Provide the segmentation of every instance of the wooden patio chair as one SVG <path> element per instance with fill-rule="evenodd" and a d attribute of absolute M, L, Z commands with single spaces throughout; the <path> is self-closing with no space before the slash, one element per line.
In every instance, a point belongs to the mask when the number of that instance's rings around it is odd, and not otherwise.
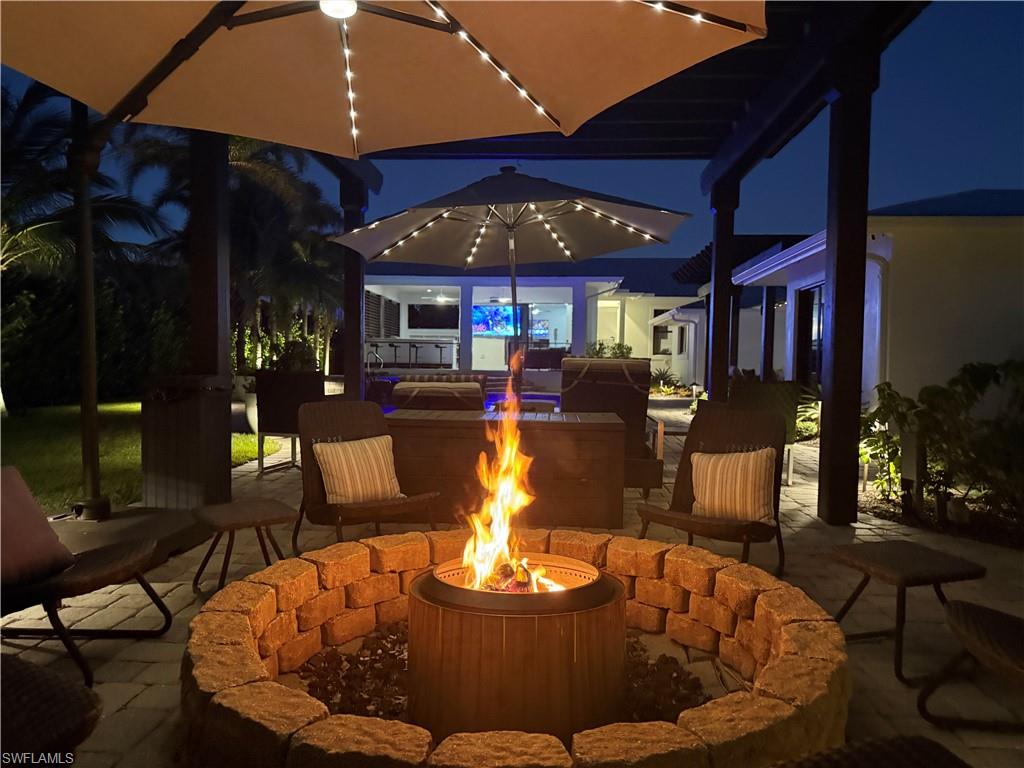
<path fill-rule="evenodd" d="M 433 506 L 440 493 L 432 492 L 383 500 L 344 504 L 328 504 L 323 477 L 313 449 L 314 442 L 359 440 L 388 434 L 387 424 L 380 406 L 369 401 L 353 401 L 332 398 L 318 403 L 306 403 L 299 408 L 298 415 L 303 495 L 292 537 L 292 548 L 298 555 L 298 535 L 304 517 L 314 524 L 335 526 L 337 541 L 343 541 L 343 526 L 373 522 L 378 536 L 381 522 L 427 522 L 434 528 Z"/>
<path fill-rule="evenodd" d="M 695 536 L 742 544 L 741 561 L 748 562 L 750 544 L 776 541 L 778 552 L 777 574 L 783 574 L 785 559 L 779 516 L 783 456 L 786 432 L 782 416 L 776 412 L 729 408 L 726 404 L 701 400 L 686 437 L 676 477 L 671 504 L 667 509 L 644 503 L 639 504 L 637 510 L 643 522 L 640 537 L 645 538 L 650 523 L 655 522 L 685 531 L 691 545 Z M 759 450 L 768 447 L 775 448 L 773 519 L 767 522 L 705 517 L 692 514 L 694 499 L 691 465 L 691 457 L 695 452 L 719 454 Z"/>
<path fill-rule="evenodd" d="M 664 424 L 647 416 L 651 371 L 649 359 L 563 358 L 562 365 L 561 398 L 560 404 L 562 413 L 615 413 L 625 422 L 625 465 L 624 470 L 625 488 L 640 488 L 644 499 L 648 498 L 651 488 L 662 488 L 663 467 Z"/>
<path fill-rule="evenodd" d="M 4 467 L 0 484 L 3 498 L 0 515 L 3 519 L 3 546 L 4 578 L 0 594 L 3 616 L 41 604 L 53 629 L 37 627 L 4 627 L 0 632 L 3 639 L 58 637 L 83 675 L 86 686 L 92 687 L 93 675 L 90 667 L 75 643 L 75 638 L 148 638 L 160 636 L 170 628 L 173 616 L 143 575 L 154 559 L 157 541 L 149 540 L 119 542 L 73 555 L 59 542 L 17 470 L 12 467 Z M 62 600 L 87 594 L 104 587 L 120 584 L 134 579 L 163 616 L 163 624 L 157 629 L 82 629 L 65 627 L 58 613 Z M 18 572 L 11 577 L 10 568 L 16 568 Z"/>

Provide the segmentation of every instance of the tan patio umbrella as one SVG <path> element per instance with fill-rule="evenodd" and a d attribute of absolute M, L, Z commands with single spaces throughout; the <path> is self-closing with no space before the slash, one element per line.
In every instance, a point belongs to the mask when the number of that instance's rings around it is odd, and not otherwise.
<path fill-rule="evenodd" d="M 510 274 L 514 348 L 518 343 L 520 323 L 516 279 L 517 264 L 535 262 L 573 262 L 636 246 L 667 242 L 677 227 L 691 215 L 518 173 L 513 166 L 504 166 L 499 174 L 484 178 L 465 187 L 334 238 L 339 243 L 357 251 L 369 261 L 392 261 L 461 267 L 468 269 L 508 265 Z"/>
<path fill-rule="evenodd" d="M 620 1 L 494 2 L 355 2 L 347 0 L 316 2 L 5 2 L 0 7 L 2 62 L 116 119 L 236 134 L 349 157 L 387 149 L 482 137 L 552 131 L 570 135 L 588 119 L 630 95 L 710 57 L 765 35 L 764 0 L 689 3 Z"/>

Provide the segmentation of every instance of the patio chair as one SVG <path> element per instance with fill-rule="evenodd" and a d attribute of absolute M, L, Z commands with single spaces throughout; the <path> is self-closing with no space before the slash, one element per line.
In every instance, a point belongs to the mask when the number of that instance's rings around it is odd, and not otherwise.
<path fill-rule="evenodd" d="M 690 545 L 696 536 L 742 544 L 741 561 L 748 562 L 750 544 L 776 541 L 778 552 L 777 575 L 784 572 L 785 555 L 779 520 L 779 511 L 785 430 L 782 417 L 776 412 L 732 408 L 724 404 L 711 401 L 699 401 L 698 410 L 690 425 L 677 471 L 672 500 L 668 509 L 642 503 L 636 509 L 643 522 L 640 537 L 644 538 L 652 521 L 687 532 Z M 693 453 L 723 454 L 758 450 L 767 447 L 775 449 L 773 504 L 773 518 L 769 521 L 754 521 L 698 516 L 693 514 L 694 496 L 691 459 Z"/>
<path fill-rule="evenodd" d="M 969 768 L 971 767 L 943 746 L 925 737 L 900 735 L 895 737 L 872 739 L 854 742 L 787 762 L 774 764 L 774 768 Z"/>
<path fill-rule="evenodd" d="M 784 418 L 786 431 L 784 464 L 786 485 L 792 485 L 793 465 L 793 447 L 796 441 L 796 427 L 802 388 L 799 383 L 791 381 L 765 381 L 744 376 L 737 376 L 730 380 L 729 403 L 731 407 L 760 410 L 775 410 Z"/>
<path fill-rule="evenodd" d="M 615 413 L 625 422 L 625 452 L 624 485 L 628 488 L 640 488 L 644 499 L 648 498 L 651 488 L 662 488 L 663 463 L 664 424 L 653 419 L 647 415 L 651 374 L 650 359 L 564 358 L 562 362 L 561 413 Z"/>
<path fill-rule="evenodd" d="M 938 688 L 953 678 L 961 664 L 970 657 L 1018 689 L 1024 687 L 1024 619 L 976 604 L 960 601 L 949 601 L 945 606 L 947 623 L 965 648 L 924 684 L 919 694 L 917 706 L 922 717 L 937 727 L 949 730 L 962 728 L 979 730 L 1024 733 L 1024 723 L 1007 720 L 997 721 L 935 715 L 928 707 L 928 701 Z"/>
<path fill-rule="evenodd" d="M 100 718 L 103 707 L 99 695 L 72 678 L 52 670 L 24 660 L 12 654 L 4 654 L 0 666 L 0 749 L 5 755 L 13 753 L 53 754 L 70 753 L 92 733 Z"/>
<path fill-rule="evenodd" d="M 309 371 L 257 371 L 255 376 L 258 420 L 257 445 L 258 475 L 297 466 L 296 440 L 298 436 L 297 410 L 304 403 L 325 400 L 325 378 L 322 373 Z M 266 436 L 286 437 L 291 439 L 291 460 L 281 461 L 266 469 L 264 465 L 264 440 Z"/>
<path fill-rule="evenodd" d="M 60 543 L 18 471 L 12 467 L 4 467 L 0 476 L 2 535 L 1 541 L 3 582 L 0 591 L 1 613 L 5 616 L 40 604 L 44 609 L 53 629 L 4 627 L 0 632 L 3 639 L 58 637 L 82 672 L 87 687 L 93 686 L 92 670 L 75 643 L 74 638 L 152 638 L 163 634 L 171 627 L 172 614 L 142 574 L 153 560 L 157 545 L 153 540 L 119 542 L 73 555 Z M 65 627 L 58 613 L 62 600 L 87 594 L 104 587 L 134 579 L 163 616 L 163 624 L 157 629 L 82 629 Z"/>
<path fill-rule="evenodd" d="M 300 441 L 303 496 L 292 537 L 292 548 L 298 555 L 298 535 L 304 517 L 314 524 L 335 526 L 337 541 L 343 541 L 343 526 L 373 522 L 379 535 L 381 522 L 428 522 L 434 529 L 433 506 L 440 493 L 432 492 L 377 501 L 342 504 L 329 504 L 322 473 L 313 449 L 315 442 L 346 441 L 359 440 L 388 434 L 387 424 L 380 406 L 369 401 L 350 401 L 333 398 L 319 403 L 306 403 L 298 409 L 298 424 Z"/>

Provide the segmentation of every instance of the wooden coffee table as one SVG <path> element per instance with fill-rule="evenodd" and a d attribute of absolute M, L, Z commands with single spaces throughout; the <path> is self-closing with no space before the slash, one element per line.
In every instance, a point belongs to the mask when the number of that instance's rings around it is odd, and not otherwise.
<path fill-rule="evenodd" d="M 905 677 L 902 669 L 903 637 L 906 618 L 906 588 L 918 586 L 932 586 L 941 604 L 947 603 L 941 584 L 983 578 L 986 573 L 985 567 L 968 560 L 948 554 L 908 541 L 885 541 L 837 546 L 832 551 L 833 559 L 864 574 L 862 579 L 835 617 L 840 622 L 850 610 L 873 577 L 896 587 L 896 625 L 890 629 L 848 634 L 846 639 L 853 641 L 883 637 L 894 637 L 894 668 L 896 678 L 905 685 L 912 686 L 921 682 Z"/>

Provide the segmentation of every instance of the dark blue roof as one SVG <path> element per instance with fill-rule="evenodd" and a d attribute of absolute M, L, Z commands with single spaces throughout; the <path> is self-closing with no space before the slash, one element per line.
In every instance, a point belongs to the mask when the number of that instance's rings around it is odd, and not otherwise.
<path fill-rule="evenodd" d="M 632 292 L 668 296 L 696 295 L 697 285 L 683 285 L 671 279 L 672 273 L 679 265 L 679 260 L 668 258 L 597 258 L 576 262 L 526 263 L 517 266 L 517 277 L 623 277 L 621 288 Z M 479 268 L 468 271 L 460 268 L 421 264 L 376 261 L 366 264 L 366 276 L 430 276 L 449 277 L 482 276 L 491 277 L 508 275 L 508 267 Z"/>
<path fill-rule="evenodd" d="M 1024 216 L 1024 189 L 976 189 L 953 194 L 929 198 L 878 208 L 870 211 L 870 215 L 881 216 Z"/>

